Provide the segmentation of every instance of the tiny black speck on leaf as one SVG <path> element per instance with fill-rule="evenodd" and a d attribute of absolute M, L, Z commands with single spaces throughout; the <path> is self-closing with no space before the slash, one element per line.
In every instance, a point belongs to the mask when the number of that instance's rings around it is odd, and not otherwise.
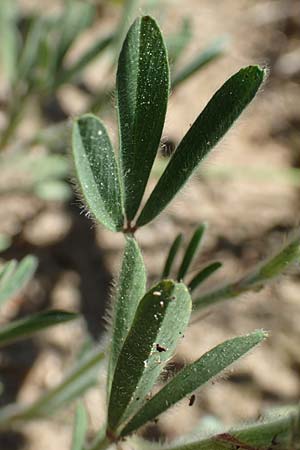
<path fill-rule="evenodd" d="M 156 350 L 159 352 L 165 352 L 166 350 L 167 349 L 159 344 L 156 344 Z"/>
<path fill-rule="evenodd" d="M 195 394 L 194 394 L 190 397 L 189 402 L 189 406 L 193 406 L 193 405 L 195 401 Z"/>

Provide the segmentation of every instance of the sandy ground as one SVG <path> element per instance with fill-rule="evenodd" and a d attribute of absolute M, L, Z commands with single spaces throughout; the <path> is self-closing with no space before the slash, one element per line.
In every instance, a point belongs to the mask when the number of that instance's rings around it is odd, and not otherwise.
<path fill-rule="evenodd" d="M 290 231 L 299 224 L 299 183 L 281 175 L 285 170 L 299 165 L 299 124 L 300 116 L 299 67 L 295 54 L 299 54 L 299 34 L 296 14 L 299 7 L 296 1 L 202 0 L 175 1 L 164 13 L 163 30 L 167 33 L 175 30 L 183 16 L 191 14 L 195 37 L 184 59 L 188 60 L 195 52 L 209 44 L 215 37 L 227 35 L 231 42 L 225 55 L 183 85 L 171 95 L 164 136 L 177 143 L 214 92 L 228 77 L 242 66 L 258 62 L 269 67 L 269 78 L 255 101 L 203 165 L 198 173 L 167 211 L 152 224 L 138 232 L 137 237 L 142 248 L 150 280 L 155 280 L 159 275 L 168 246 L 178 232 L 183 231 L 188 237 L 200 222 L 205 221 L 209 227 L 200 257 L 194 264 L 196 269 L 211 260 L 224 260 L 224 267 L 202 290 L 214 287 L 243 274 L 282 244 Z M 37 200 L 9 196 L 1 200 L 0 231 L 14 228 L 14 244 L 4 257 L 18 256 L 30 252 L 37 254 L 41 262 L 38 273 L 25 295 L 4 312 L 6 319 L 48 306 L 80 310 L 86 320 L 43 333 L 42 337 L 2 353 L 0 363 L 9 401 L 30 401 L 61 380 L 79 346 L 73 343 L 83 342 L 88 331 L 98 340 L 103 329 L 103 315 L 112 277 L 116 275 L 124 239 L 91 224 L 80 212 L 76 202 L 66 206 L 57 203 L 47 204 Z M 188 407 L 188 399 L 162 417 L 156 427 L 144 432 L 151 438 L 161 435 L 171 439 L 191 430 L 206 415 L 213 415 L 227 424 L 257 418 L 265 408 L 298 401 L 300 389 L 299 318 L 300 310 L 299 295 L 300 279 L 296 269 L 294 274 L 289 274 L 258 293 L 249 293 L 241 298 L 216 307 L 190 327 L 179 347 L 175 360 L 178 365 L 191 361 L 222 340 L 260 328 L 268 330 L 271 336 L 261 347 L 239 363 L 222 378 L 204 388 L 197 396 L 193 407 Z M 15 435 L 3 434 L 0 450 L 36 450 L 42 446 L 43 450 L 68 449 L 70 444 L 72 417 L 69 410 L 60 413 L 52 419 L 26 425 Z M 103 420 L 104 408 L 103 391 L 97 387 L 86 394 L 85 401 L 89 412 L 91 435 Z M 77 104 L 62 91 L 61 95 L 70 114 L 76 113 Z M 117 13 L 113 7 L 106 12 L 106 28 L 115 22 Z M 87 82 L 94 83 L 100 66 L 96 64 L 87 75 Z M 115 121 L 107 116 L 109 128 L 116 137 Z"/>

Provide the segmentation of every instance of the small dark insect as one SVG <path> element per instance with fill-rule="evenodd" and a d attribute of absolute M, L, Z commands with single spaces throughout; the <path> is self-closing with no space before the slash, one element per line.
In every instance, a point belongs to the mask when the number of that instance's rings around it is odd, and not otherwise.
<path fill-rule="evenodd" d="M 195 394 L 194 394 L 190 397 L 189 402 L 189 406 L 193 406 L 193 405 L 195 401 L 195 397 L 196 399 Z"/>
<path fill-rule="evenodd" d="M 165 352 L 166 350 L 167 349 L 159 344 L 156 344 L 156 350 L 159 352 Z"/>
<path fill-rule="evenodd" d="M 175 149 L 175 144 L 173 140 L 169 139 L 166 139 L 161 141 L 160 146 L 161 155 L 164 157 L 169 157 L 174 153 Z"/>

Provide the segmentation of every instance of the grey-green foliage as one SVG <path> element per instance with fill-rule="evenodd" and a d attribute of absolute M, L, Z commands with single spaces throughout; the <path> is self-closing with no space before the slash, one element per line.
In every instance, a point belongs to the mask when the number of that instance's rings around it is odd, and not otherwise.
<path fill-rule="evenodd" d="M 290 269 L 292 269 L 298 266 L 300 261 L 300 241 L 299 232 L 297 232 L 270 258 L 258 265 L 246 275 L 234 282 L 229 283 L 214 290 L 209 291 L 197 297 L 192 304 L 195 311 L 211 306 L 225 300 L 235 298 L 248 291 L 258 291 L 267 283 L 275 279 L 282 274 L 286 273 Z"/>
<path fill-rule="evenodd" d="M 89 114 L 78 119 L 75 123 L 73 129 L 73 150 L 75 166 L 83 194 L 90 210 L 97 220 L 101 221 L 106 227 L 113 231 L 119 231 L 123 225 L 123 201 L 117 164 L 111 142 L 105 128 L 98 118 Z"/>
<path fill-rule="evenodd" d="M 230 78 L 215 94 L 181 141 L 171 159 L 164 172 L 159 180 L 137 220 L 137 225 L 142 226 L 149 222 L 162 211 L 187 181 L 192 173 L 233 124 L 245 108 L 255 96 L 265 77 L 265 71 L 257 66 L 250 66 L 241 70 Z"/>
<path fill-rule="evenodd" d="M 4 265 L 0 270 L 0 306 L 2 305 L 20 292 L 21 289 L 23 289 L 32 277 L 36 269 L 37 265 L 37 261 L 35 257 L 31 256 L 27 256 L 19 262 L 12 260 L 4 264 Z"/>
<path fill-rule="evenodd" d="M 127 336 L 118 359 L 112 383 L 108 409 L 108 427 L 112 433 L 118 435 L 120 427 L 141 407 L 168 359 L 173 355 L 177 342 L 183 334 L 189 320 L 191 308 L 191 299 L 187 289 L 182 283 L 175 283 L 170 280 L 165 280 L 156 285 L 143 297 L 138 306 L 132 326 Z"/>
<path fill-rule="evenodd" d="M 140 427 L 145 423 L 154 419 L 164 411 L 195 390 L 209 381 L 258 344 L 267 336 L 263 331 L 257 331 L 245 336 L 239 337 L 226 341 L 209 351 L 193 363 L 184 367 L 179 373 L 145 404 L 143 408 L 137 413 L 127 425 L 121 434 L 125 435 L 128 434 Z"/>
<path fill-rule="evenodd" d="M 0 326 L 0 347 L 10 344 L 18 340 L 24 339 L 30 337 L 37 332 L 56 325 L 72 320 L 77 317 L 77 314 L 61 311 L 51 310 L 44 312 L 35 314 L 25 318 L 14 321 L 6 325 Z"/>
<path fill-rule="evenodd" d="M 120 135 L 120 175 L 118 179 L 114 153 L 108 141 L 108 136 L 103 143 L 91 129 L 95 127 L 96 118 L 86 115 L 74 122 L 73 149 L 75 156 L 75 162 L 85 154 L 94 154 L 92 159 L 86 158 L 85 164 L 75 164 L 84 195 L 90 205 L 90 197 L 96 199 L 89 185 L 92 179 L 99 179 L 97 185 L 103 181 L 99 199 L 110 199 L 106 208 L 102 208 L 100 200 L 97 212 L 93 211 L 97 219 L 111 230 L 122 230 L 120 212 L 108 221 L 107 212 L 111 213 L 114 208 L 120 211 L 122 202 L 128 223 L 123 223 L 123 230 L 133 231 L 149 222 L 163 210 L 187 181 L 199 164 L 224 135 L 254 97 L 264 79 L 265 71 L 257 66 L 246 67 L 231 77 L 217 92 L 183 138 L 137 219 L 135 224 L 131 223 L 138 211 L 156 154 L 163 127 L 168 97 L 169 84 L 168 77 L 168 60 L 162 36 L 155 21 L 148 16 L 136 20 L 129 31 L 119 58 L 117 77 L 117 100 Z M 96 159 L 100 161 L 105 155 L 105 163 L 94 164 Z M 120 193 L 120 188 L 124 197 L 124 203 Z M 97 207 L 95 199 L 92 203 Z"/>
<path fill-rule="evenodd" d="M 86 390 L 97 383 L 100 366 L 105 356 L 103 349 L 96 347 L 84 354 L 68 372 L 69 372 L 59 384 L 47 391 L 39 398 L 31 404 L 27 405 L 21 405 L 17 404 L 9 405 L 4 408 L 0 409 L 0 429 L 5 429 L 13 424 L 25 422 L 30 420 L 49 416 L 74 400 L 79 398 Z"/>
<path fill-rule="evenodd" d="M 111 326 L 112 332 L 111 343 L 109 357 L 108 379 L 107 383 L 109 394 L 112 379 L 115 371 L 117 361 L 126 337 L 131 327 L 139 302 L 145 293 L 146 287 L 146 273 L 142 256 L 136 241 L 133 237 L 127 235 L 122 265 L 114 299 L 114 306 L 111 320 L 112 322 Z"/>
<path fill-rule="evenodd" d="M 71 450 L 82 450 L 85 442 L 86 432 L 87 432 L 88 420 L 87 413 L 83 404 L 79 403 L 77 407 L 75 417 L 73 429 L 72 443 Z"/>

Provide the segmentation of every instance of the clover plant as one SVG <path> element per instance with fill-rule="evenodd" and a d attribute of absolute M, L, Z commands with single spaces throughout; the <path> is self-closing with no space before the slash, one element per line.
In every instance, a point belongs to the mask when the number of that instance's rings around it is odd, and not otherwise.
<path fill-rule="evenodd" d="M 74 165 L 84 204 L 94 219 L 112 232 L 124 234 L 124 249 L 119 276 L 113 294 L 110 327 L 106 347 L 96 346 L 81 356 L 62 382 L 30 405 L 9 405 L 0 410 L 0 429 L 53 413 L 67 403 L 80 397 L 85 390 L 96 383 L 100 362 L 107 361 L 105 422 L 92 442 L 87 440 L 88 419 L 84 405 L 80 403 L 76 410 L 71 450 L 99 450 L 129 442 L 130 448 L 163 448 L 170 450 L 290 450 L 299 448 L 299 408 L 289 407 L 280 417 L 268 416 L 263 421 L 209 434 L 205 430 L 200 438 L 183 437 L 180 441 L 162 445 L 149 443 L 139 436 L 140 429 L 187 396 L 193 404 L 195 392 L 224 371 L 265 339 L 268 333 L 260 329 L 222 342 L 180 370 L 156 393 L 151 392 L 171 359 L 190 321 L 196 320 L 198 312 L 219 302 L 237 297 L 245 291 L 259 289 L 300 260 L 300 237 L 297 233 L 274 255 L 240 279 L 228 282 L 218 288 L 199 295 L 197 288 L 222 267 L 221 261 L 208 262 L 195 276 L 189 277 L 189 269 L 201 245 L 207 225 L 201 223 L 193 234 L 178 265 L 175 261 L 183 240 L 183 234 L 176 236 L 170 248 L 160 277 L 152 287 L 147 286 L 146 270 L 137 237 L 138 230 L 151 222 L 164 210 L 256 95 L 266 76 L 265 69 L 255 65 L 243 68 L 229 78 L 212 97 L 180 142 L 150 195 L 144 200 L 146 189 L 162 135 L 170 90 L 195 70 L 218 55 L 219 47 L 213 47 L 175 76 L 170 77 L 169 66 L 173 68 L 188 40 L 189 32 L 188 25 L 184 23 L 178 39 L 168 53 L 163 36 L 155 20 L 148 15 L 135 20 L 127 34 L 119 56 L 116 80 L 116 94 L 119 131 L 119 149 L 115 150 L 103 122 L 94 114 L 86 114 L 74 120 L 72 140 Z M 59 44 L 52 56 L 51 65 L 57 85 L 71 78 L 93 58 L 106 42 L 100 42 L 86 54 L 80 64 L 61 70 L 66 53 L 76 37 L 73 19 L 80 29 L 86 28 L 89 18 L 77 12 L 88 10 L 79 2 L 73 11 L 70 2 L 65 17 L 65 27 L 59 37 Z M 76 315 L 61 311 L 49 311 L 13 322 L 0 328 L 0 346 L 28 336 L 46 327 L 73 319 Z M 20 262 L 7 262 L 0 271 L 0 305 L 12 298 L 31 278 L 36 266 L 35 258 L 28 256 Z M 7 70 L 13 83 L 17 78 L 15 70 L 21 70 L 27 76 L 35 65 L 27 62 L 38 55 L 33 44 L 41 34 L 41 23 L 33 21 L 28 37 L 33 41 L 23 51 L 18 65 L 13 65 L 12 54 L 6 54 Z M 5 1 L 6 25 L 14 21 L 11 6 Z M 10 29 L 3 27 L 2 32 L 15 45 Z M 31 189 L 36 189 L 39 179 L 33 179 Z M 49 87 L 47 77 L 42 79 L 44 88 Z M 121 32 L 114 45 L 119 45 Z"/>
<path fill-rule="evenodd" d="M 117 112 L 119 129 L 119 150 L 114 149 L 104 125 L 98 117 L 88 113 L 76 119 L 73 128 L 73 152 L 75 168 L 84 203 L 95 220 L 113 232 L 123 232 L 125 247 L 119 276 L 113 297 L 109 343 L 106 353 L 107 361 L 107 407 L 105 424 L 91 444 L 85 442 L 87 420 L 83 406 L 79 405 L 74 426 L 73 450 L 100 450 L 116 444 L 121 449 L 123 441 L 129 440 L 131 448 L 147 448 L 147 442 L 134 435 L 140 428 L 217 376 L 266 338 L 266 332 L 259 330 L 223 342 L 183 368 L 152 397 L 151 392 L 175 350 L 192 316 L 200 309 L 225 299 L 232 298 L 249 289 L 257 289 L 300 259 L 299 236 L 295 236 L 282 250 L 242 279 L 199 297 L 191 298 L 195 289 L 222 265 L 218 262 L 209 264 L 191 279 L 186 281 L 188 270 L 201 242 L 206 225 L 199 226 L 188 244 L 177 273 L 174 276 L 173 263 L 182 240 L 182 235 L 176 237 L 170 249 L 162 274 L 162 279 L 149 289 L 146 285 L 146 271 L 136 235 L 138 230 L 156 218 L 182 188 L 198 166 L 225 134 L 256 95 L 266 76 L 265 69 L 254 65 L 243 68 L 229 78 L 213 96 L 182 139 L 149 197 L 143 201 L 146 187 L 156 155 L 163 128 L 170 89 L 169 62 L 165 43 L 157 23 L 148 15 L 136 19 L 129 30 L 120 52 L 116 81 Z M 181 440 L 179 444 L 165 444 L 163 448 L 175 450 L 276 449 L 296 448 L 300 441 L 295 431 L 299 425 L 297 411 L 283 417 L 219 433 L 198 441 Z M 160 444 L 154 444 L 148 448 L 159 448 Z"/>

